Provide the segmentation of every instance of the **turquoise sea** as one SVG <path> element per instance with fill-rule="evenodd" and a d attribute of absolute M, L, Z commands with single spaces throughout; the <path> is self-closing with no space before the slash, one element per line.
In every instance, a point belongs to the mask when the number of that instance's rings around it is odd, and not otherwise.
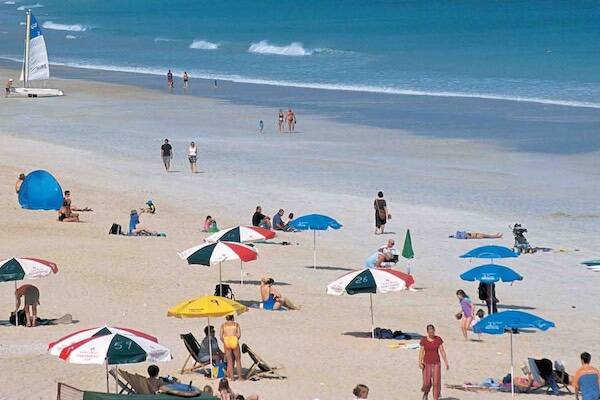
<path fill-rule="evenodd" d="M 42 25 L 48 45 L 51 62 L 79 67 L 164 75 L 169 67 L 179 75 L 185 69 L 193 77 L 305 87 L 345 89 L 370 92 L 527 100 L 543 103 L 600 108 L 600 2 L 594 1 L 520 0 L 401 1 L 317 0 L 293 1 L 287 0 L 239 1 L 199 0 L 194 1 L 88 0 L 69 1 L 59 0 L 0 0 L 0 58 L 21 59 L 24 10 L 30 7 Z"/>

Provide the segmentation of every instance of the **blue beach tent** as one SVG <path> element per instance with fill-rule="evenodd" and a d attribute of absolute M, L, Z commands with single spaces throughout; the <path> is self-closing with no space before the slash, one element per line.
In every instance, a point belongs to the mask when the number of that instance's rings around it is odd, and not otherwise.
<path fill-rule="evenodd" d="M 19 202 L 22 208 L 34 210 L 59 210 L 63 201 L 63 194 L 61 186 L 58 182 L 49 172 L 42 170 L 37 170 L 28 174 L 22 184 L 19 191 Z"/>

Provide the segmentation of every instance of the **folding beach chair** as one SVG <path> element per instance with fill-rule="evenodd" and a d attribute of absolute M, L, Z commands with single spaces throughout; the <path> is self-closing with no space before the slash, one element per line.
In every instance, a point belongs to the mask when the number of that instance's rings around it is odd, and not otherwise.
<path fill-rule="evenodd" d="M 256 380 L 263 378 L 285 379 L 286 377 L 278 372 L 284 368 L 280 366 L 271 366 L 265 361 L 248 346 L 244 343 L 242 346 L 242 353 L 247 353 L 253 362 L 252 366 L 249 369 L 245 379 Z"/>
<path fill-rule="evenodd" d="M 133 394 L 135 393 L 132 387 L 127 382 L 120 379 L 118 374 L 115 370 L 111 368 L 109 371 L 109 375 L 114 378 L 117 383 L 119 387 L 119 391 L 118 394 Z"/>
<path fill-rule="evenodd" d="M 568 382 L 565 382 L 565 378 L 564 371 L 559 375 L 558 371 L 554 371 L 552 361 L 548 359 L 537 360 L 533 358 L 528 358 L 528 365 L 534 381 L 541 385 L 531 390 L 534 392 L 545 390 L 547 395 L 551 390 L 551 387 L 547 380 L 542 375 L 540 371 L 540 366 L 542 367 L 546 374 L 552 373 L 559 390 L 563 390 L 571 394 L 572 393 L 568 386 Z"/>
<path fill-rule="evenodd" d="M 124 370 L 118 369 L 119 374 L 127 383 L 132 389 L 134 393 L 132 394 L 145 395 L 154 394 L 149 387 L 147 378 L 141 375 L 137 374 L 133 374 L 128 372 Z"/>
<path fill-rule="evenodd" d="M 193 372 L 199 369 L 204 369 L 208 368 L 210 363 L 201 361 L 198 355 L 200 349 L 200 345 L 192 333 L 185 334 L 181 334 L 180 336 L 183 341 L 186 348 L 189 354 L 182 368 L 180 373 L 183 374 L 189 372 Z M 187 368 L 186 367 L 191 358 L 194 362 L 191 367 Z"/>

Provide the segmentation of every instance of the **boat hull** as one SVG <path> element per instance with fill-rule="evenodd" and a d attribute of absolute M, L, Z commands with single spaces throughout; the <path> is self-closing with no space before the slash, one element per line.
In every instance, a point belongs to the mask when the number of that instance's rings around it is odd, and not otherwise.
<path fill-rule="evenodd" d="M 39 97 L 52 97 L 63 96 L 64 92 L 60 90 L 56 89 L 34 88 L 12 88 L 10 95 L 16 97 L 38 98 Z"/>

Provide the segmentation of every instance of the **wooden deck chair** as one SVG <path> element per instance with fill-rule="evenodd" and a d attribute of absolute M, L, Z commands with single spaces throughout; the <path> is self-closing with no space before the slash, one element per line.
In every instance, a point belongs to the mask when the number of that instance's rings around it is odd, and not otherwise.
<path fill-rule="evenodd" d="M 210 363 L 201 361 L 198 355 L 200 349 L 200 345 L 192 333 L 185 334 L 181 334 L 180 336 L 183 341 L 186 348 L 189 354 L 184 363 L 181 369 L 180 373 L 183 374 L 189 372 L 193 372 L 200 369 L 207 369 Z M 190 368 L 186 368 L 191 358 L 194 362 Z"/>
<path fill-rule="evenodd" d="M 117 383 L 119 387 L 119 391 L 118 394 L 134 394 L 134 391 L 132 387 L 127 382 L 120 379 L 118 374 L 115 370 L 111 368 L 109 371 L 109 375 L 114 378 Z"/>
<path fill-rule="evenodd" d="M 536 392 L 544 390 L 548 394 L 551 390 L 549 383 L 541 376 L 539 364 L 542 362 L 546 369 L 551 370 L 558 385 L 559 391 L 564 390 L 570 394 L 572 393 L 568 386 L 568 384 L 564 383 L 564 379 L 560 376 L 558 376 L 557 372 L 553 370 L 553 365 L 551 360 L 545 359 L 537 360 L 533 358 L 528 358 L 528 362 L 527 364 L 532 375 L 534 382 L 538 382 L 540 386 L 534 388 L 531 392 Z"/>
<path fill-rule="evenodd" d="M 131 387 L 135 394 L 143 395 L 154 394 L 149 387 L 147 378 L 141 375 L 137 374 L 133 374 L 128 372 L 124 370 L 118 369 L 118 372 L 123 378 Z"/>
<path fill-rule="evenodd" d="M 263 378 L 285 379 L 286 377 L 278 372 L 284 368 L 280 366 L 274 366 L 270 365 L 265 361 L 247 345 L 243 343 L 242 348 L 242 353 L 247 353 L 253 362 L 246 375 L 246 379 L 257 380 Z"/>

